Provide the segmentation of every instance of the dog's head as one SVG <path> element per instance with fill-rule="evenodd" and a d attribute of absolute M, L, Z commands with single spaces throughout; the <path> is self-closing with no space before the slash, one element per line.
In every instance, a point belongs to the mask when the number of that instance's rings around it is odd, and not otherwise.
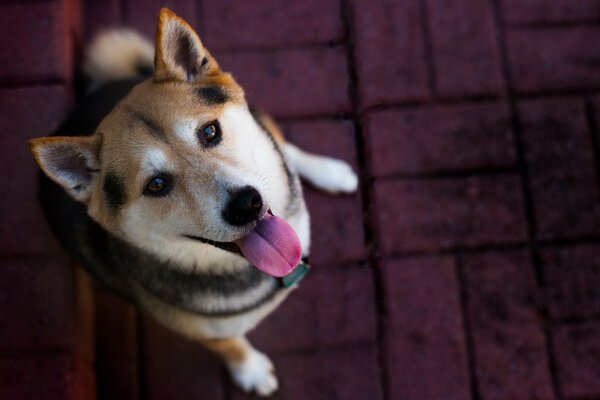
<path fill-rule="evenodd" d="M 203 45 L 195 31 L 183 20 L 167 9 L 162 9 L 159 17 L 156 41 L 155 69 L 153 78 L 136 86 L 101 123 L 92 137 L 55 137 L 32 139 L 29 144 L 33 155 L 44 172 L 77 200 L 87 205 L 89 215 L 107 230 L 135 244 L 164 253 L 196 252 L 199 258 L 207 257 L 209 243 L 227 249 L 234 241 L 244 252 L 244 245 L 258 253 L 259 244 L 244 242 L 259 225 L 277 235 L 289 235 L 288 227 L 282 220 L 271 216 L 270 212 L 283 213 L 289 194 L 288 176 L 276 144 L 250 112 L 242 89 L 228 73 L 223 72 Z M 289 263 L 298 263 L 296 253 Z"/>

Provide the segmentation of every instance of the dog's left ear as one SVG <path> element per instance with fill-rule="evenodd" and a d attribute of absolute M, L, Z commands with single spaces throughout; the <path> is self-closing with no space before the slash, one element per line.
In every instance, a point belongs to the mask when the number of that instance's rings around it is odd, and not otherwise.
<path fill-rule="evenodd" d="M 175 80 L 192 82 L 205 75 L 216 74 L 219 70 L 218 65 L 205 48 L 197 34 L 188 23 L 167 8 L 162 8 L 159 15 L 156 38 L 155 68 L 154 81 L 162 81 Z"/>

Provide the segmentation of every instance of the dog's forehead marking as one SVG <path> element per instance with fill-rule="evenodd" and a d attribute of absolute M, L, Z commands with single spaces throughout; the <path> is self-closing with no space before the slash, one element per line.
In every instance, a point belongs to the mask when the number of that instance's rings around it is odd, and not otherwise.
<path fill-rule="evenodd" d="M 112 212 L 116 212 L 120 208 L 123 206 L 126 200 L 126 196 L 125 185 L 123 179 L 114 172 L 108 172 L 104 179 L 103 188 L 104 197 L 108 205 Z"/>
<path fill-rule="evenodd" d="M 226 103 L 230 98 L 226 91 L 220 86 L 214 85 L 207 86 L 199 87 L 195 88 L 194 91 L 198 98 L 204 103 L 210 105 L 217 105 Z"/>
<path fill-rule="evenodd" d="M 168 169 L 169 160 L 167 155 L 162 149 L 156 148 L 149 148 L 144 151 L 142 163 L 144 171 L 149 172 L 163 171 Z"/>
<path fill-rule="evenodd" d="M 173 126 L 173 130 L 176 136 L 187 144 L 187 145 L 194 146 L 198 145 L 196 131 L 198 128 L 198 120 L 189 118 L 187 119 L 181 119 L 176 121 Z"/>
<path fill-rule="evenodd" d="M 129 106 L 125 106 L 125 110 L 132 119 L 134 123 L 143 125 L 146 129 L 146 131 L 152 135 L 156 139 L 164 143 L 168 143 L 168 139 L 167 135 L 159 123 L 154 120 L 143 112 L 141 112 Z"/>

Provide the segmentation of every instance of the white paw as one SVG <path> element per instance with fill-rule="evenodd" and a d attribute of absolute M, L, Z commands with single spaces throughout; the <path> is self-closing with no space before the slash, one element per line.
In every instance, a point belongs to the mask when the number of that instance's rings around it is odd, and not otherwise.
<path fill-rule="evenodd" d="M 319 187 L 327 191 L 334 193 L 350 193 L 355 191 L 358 186 L 358 178 L 350 165 L 343 161 L 329 158 L 319 161 L 318 166 L 320 172 L 314 176 L 315 178 L 314 184 Z"/>
<path fill-rule="evenodd" d="M 238 363 L 229 365 L 230 372 L 235 383 L 241 387 L 245 391 L 249 393 L 253 392 L 260 396 L 268 396 L 275 392 L 278 388 L 278 382 L 274 372 L 274 367 L 268 357 L 259 351 L 252 349 L 243 363 Z"/>

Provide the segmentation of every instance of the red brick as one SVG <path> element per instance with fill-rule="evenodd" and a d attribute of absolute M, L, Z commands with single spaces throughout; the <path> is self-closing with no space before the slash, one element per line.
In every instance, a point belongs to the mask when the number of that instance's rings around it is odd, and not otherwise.
<path fill-rule="evenodd" d="M 458 179 L 391 181 L 376 182 L 374 189 L 374 211 L 380 249 L 386 253 L 392 253 L 423 250 L 430 250 L 497 243 L 511 243 L 524 241 L 526 237 L 526 228 L 519 180 L 512 176 L 495 176 L 486 178 L 478 177 Z"/>
<path fill-rule="evenodd" d="M 553 328 L 553 346 L 555 354 L 559 384 L 562 394 L 566 399 L 593 398 L 600 398 L 600 325 L 592 323 L 571 326 L 563 325 Z"/>
<path fill-rule="evenodd" d="M 380 382 L 380 372 L 377 365 L 376 352 L 374 348 L 367 348 L 347 349 L 336 351 L 322 351 L 316 353 L 289 355 L 274 357 L 274 361 L 280 385 L 279 391 L 271 398 L 275 399 L 300 400 L 361 399 L 378 400 L 382 399 L 382 394 Z M 255 399 L 255 396 L 244 395 L 240 391 L 236 391 L 233 396 L 234 400 L 247 399 Z"/>
<path fill-rule="evenodd" d="M 204 11 L 205 38 L 206 45 L 210 48 L 238 48 L 248 46 L 261 46 L 266 47 L 290 45 L 301 45 L 340 40 L 343 35 L 341 8 L 338 0 L 287 1 L 284 7 L 278 0 L 255 0 L 240 2 L 233 0 L 205 2 Z"/>
<path fill-rule="evenodd" d="M 600 294 L 598 290 L 600 286 L 600 245 L 579 245 L 562 248 L 551 248 L 543 249 L 541 253 L 544 278 L 547 293 L 548 311 L 551 317 L 556 318 L 587 317 L 600 315 Z"/>
<path fill-rule="evenodd" d="M 545 339 L 536 301 L 536 285 L 529 254 L 524 252 L 466 255 L 462 257 L 462 267 L 468 302 L 468 318 L 474 350 L 474 362 L 479 393 L 483 400 L 546 399 L 552 399 L 553 395 Z"/>
<path fill-rule="evenodd" d="M 98 394 L 101 399 L 127 400 L 132 399 L 137 399 L 139 394 L 138 351 L 136 316 L 134 307 L 108 293 L 101 291 L 96 291 L 96 372 L 98 383 Z"/>
<path fill-rule="evenodd" d="M 88 40 L 92 38 L 96 34 L 102 30 L 121 26 L 122 24 L 121 5 L 120 0 L 86 0 L 84 8 L 85 35 Z"/>
<path fill-rule="evenodd" d="M 519 105 L 523 129 L 523 138 L 531 181 L 530 183 L 535 212 L 535 219 L 538 236 L 543 239 L 573 237 L 581 235 L 589 235 L 600 232 L 600 189 L 597 184 L 592 141 L 586 126 L 583 103 L 576 99 L 551 99 L 523 101 Z"/>
<path fill-rule="evenodd" d="M 12 181 L 10 190 L 4 193 L 0 200 L 0 207 L 11 212 L 5 212 L 0 223 L 0 254 L 5 255 L 31 253 L 54 252 L 58 249 L 58 245 L 46 224 L 39 206 L 37 195 L 38 177 L 39 170 L 27 148 L 26 141 L 31 138 L 48 135 L 55 129 L 69 107 L 71 100 L 71 94 L 67 86 L 46 86 L 29 88 L 5 89 L 0 90 L 0 114 L 3 124 L 0 146 L 5 176 L 18 177 Z"/>
<path fill-rule="evenodd" d="M 220 361 L 206 350 L 199 344 L 170 331 L 153 320 L 146 318 L 143 324 L 143 357 L 145 374 L 143 378 L 146 385 L 146 392 L 150 400 L 155 399 L 159 400 L 173 398 L 224 399 L 224 369 Z"/>
<path fill-rule="evenodd" d="M 76 393 L 81 393 L 81 389 L 77 392 L 76 387 L 86 384 L 81 379 L 87 379 L 76 373 L 73 361 L 70 356 L 62 353 L 54 354 L 5 358 L 0 358 L 0 398 L 18 400 L 22 399 L 33 400 L 79 400 L 79 397 L 75 397 Z"/>
<path fill-rule="evenodd" d="M 367 129 L 364 137 L 368 143 L 368 150 L 371 172 L 377 176 L 463 170 L 491 167 L 510 167 L 515 165 L 516 161 L 508 107 L 501 103 L 484 103 L 475 105 L 441 106 L 430 108 L 405 109 L 370 113 L 367 118 Z"/>
<path fill-rule="evenodd" d="M 501 76 L 499 51 L 496 44 L 496 33 L 492 3 L 478 0 L 427 0 L 432 42 L 432 54 L 435 64 L 437 93 L 443 96 L 490 95 L 501 93 L 503 86 L 503 81 Z"/>
<path fill-rule="evenodd" d="M 349 81 L 345 53 L 340 49 L 303 49 L 301 50 L 287 50 L 256 52 L 217 53 L 216 57 L 223 69 L 232 72 L 237 81 L 245 88 L 248 100 L 279 117 L 335 114 L 350 111 L 351 106 L 349 96 Z"/>
<path fill-rule="evenodd" d="M 419 2 L 415 0 L 392 1 L 380 0 L 359 0 L 352 2 L 353 20 L 353 32 L 355 43 L 355 55 L 359 86 L 360 104 L 365 107 L 379 104 L 419 100 L 430 96 L 422 30 L 420 21 Z"/>
<path fill-rule="evenodd" d="M 165 7 L 170 9 L 190 24 L 195 30 L 198 26 L 196 5 L 193 0 L 148 0 L 144 1 L 128 0 L 121 0 L 123 3 L 123 19 L 126 25 L 137 30 L 145 36 L 153 41 L 155 37 L 158 15 L 161 8 Z"/>
<path fill-rule="evenodd" d="M 353 124 L 347 120 L 311 120 L 313 121 L 293 122 L 286 122 L 282 123 L 282 128 L 288 140 L 304 150 L 318 154 L 341 159 L 347 162 L 358 172 L 358 166 L 355 131 Z"/>
<path fill-rule="evenodd" d="M 75 287 L 72 268 L 64 257 L 20 257 L 16 259 L 4 259 L 0 265 L 2 276 L 0 283 L 0 351 L 5 353 L 21 350 L 40 350 L 54 348 L 70 349 L 75 341 L 74 306 L 74 291 Z"/>
<path fill-rule="evenodd" d="M 509 32 L 506 37 L 511 75 L 513 79 L 515 88 L 520 92 L 532 92 L 553 90 L 600 87 L 600 75 L 597 68 L 597 60 L 600 55 L 600 43 L 597 39 L 600 35 L 600 29 L 591 27 L 580 27 L 569 29 L 559 29 L 516 31 Z"/>
<path fill-rule="evenodd" d="M 504 18 L 510 23 L 546 23 L 563 22 L 590 21 L 600 19 L 600 4 L 595 0 L 579 0 L 575 1 L 569 0 L 505 0 L 501 2 Z"/>
<path fill-rule="evenodd" d="M 31 4 L 17 4 L 3 5 L 0 15 L 0 25 L 7 34 L 0 36 L 0 46 L 3 50 L 0 54 L 0 81 L 9 83 L 54 80 L 70 80 L 72 73 L 72 44 L 67 29 L 70 23 L 67 19 L 65 4 L 61 1 L 48 2 Z"/>
<path fill-rule="evenodd" d="M 385 330 L 385 340 L 389 390 L 390 398 L 410 400 L 447 399 L 470 399 L 470 388 L 466 350 L 460 306 L 458 282 L 456 278 L 454 262 L 449 258 L 434 257 L 404 260 L 382 262 L 383 283 L 387 318 Z"/>
<path fill-rule="evenodd" d="M 286 301 L 251 333 L 250 338 L 257 348 L 268 352 L 287 353 L 292 351 L 360 345 L 374 342 L 376 335 L 375 297 L 372 272 L 368 269 L 356 268 L 340 271 L 320 271 L 317 267 L 313 269 L 301 283 L 298 290 L 292 293 Z"/>

